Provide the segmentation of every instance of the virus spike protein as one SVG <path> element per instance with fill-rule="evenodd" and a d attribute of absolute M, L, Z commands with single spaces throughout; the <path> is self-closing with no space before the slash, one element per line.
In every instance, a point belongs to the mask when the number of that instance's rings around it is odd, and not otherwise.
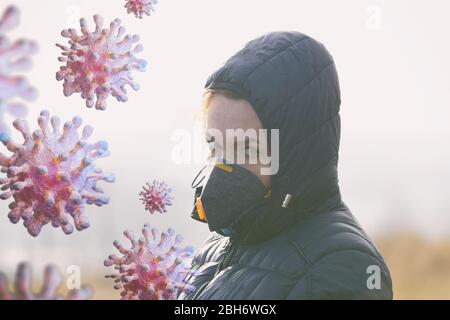
<path fill-rule="evenodd" d="M 132 71 L 145 71 L 147 63 L 144 59 L 138 59 L 135 55 L 143 50 L 143 45 L 133 45 L 140 40 L 138 35 L 125 35 L 125 28 L 120 26 L 121 22 L 118 18 L 111 23 L 110 27 L 103 29 L 103 18 L 99 15 L 95 15 L 94 19 L 96 26 L 95 31 L 89 32 L 86 19 L 80 18 L 81 36 L 73 29 L 63 30 L 61 35 L 69 40 L 70 47 L 60 44 L 56 45 L 63 51 L 59 61 L 65 63 L 56 74 L 57 81 L 63 80 L 64 95 L 69 96 L 75 93 L 81 93 L 81 97 L 86 100 L 86 106 L 90 108 L 95 105 L 96 109 L 103 110 L 107 107 L 107 98 L 111 95 L 121 102 L 126 102 L 128 98 L 125 86 L 129 85 L 133 90 L 139 90 L 139 85 L 133 80 Z"/>
<path fill-rule="evenodd" d="M 131 13 L 135 15 L 136 18 L 142 19 L 144 15 L 150 16 L 153 11 L 154 13 L 154 6 L 159 2 L 156 0 L 126 0 L 125 8 L 127 9 L 127 13 Z"/>
<path fill-rule="evenodd" d="M 33 41 L 22 39 L 17 40 L 13 43 L 7 38 L 6 33 L 18 26 L 20 18 L 20 12 L 15 6 L 9 6 L 0 18 L 0 113 L 6 112 L 16 117 L 24 117 L 26 113 L 26 107 L 20 103 L 15 103 L 8 101 L 17 97 L 29 101 L 33 101 L 37 95 L 35 89 L 31 87 L 26 79 L 22 76 L 15 75 L 15 73 L 29 70 L 32 65 L 30 56 L 36 53 L 38 49 L 37 44 Z M 0 120 L 0 133 L 8 131 L 7 126 Z"/>
<path fill-rule="evenodd" d="M 106 277 L 115 279 L 115 289 L 122 290 L 121 295 L 123 300 L 171 300 L 176 299 L 179 293 L 184 292 L 192 292 L 195 288 L 185 282 L 186 276 L 190 273 L 188 263 L 192 258 L 194 250 L 193 246 L 181 247 L 182 236 L 176 235 L 174 229 L 169 229 L 158 237 L 158 231 L 147 224 L 142 229 L 143 238 L 138 239 L 129 231 L 125 231 L 124 236 L 131 241 L 131 248 L 127 249 L 118 242 L 114 241 L 114 245 L 122 255 L 122 258 L 114 254 L 109 256 L 104 263 L 105 267 L 113 266 L 119 273 L 107 275 Z"/>
<path fill-rule="evenodd" d="M 172 198 L 170 194 L 172 190 L 166 182 L 159 182 L 154 179 L 152 184 L 148 183 L 144 186 L 142 191 L 139 194 L 144 205 L 146 210 L 153 214 L 153 213 L 158 212 L 162 213 L 167 211 L 166 206 L 172 205 Z"/>
<path fill-rule="evenodd" d="M 63 279 L 61 274 L 56 266 L 52 265 L 47 265 L 44 272 L 43 284 L 39 293 L 34 293 L 32 290 L 32 274 L 31 265 L 28 263 L 22 263 L 17 267 L 14 285 L 14 292 L 10 291 L 7 277 L 4 273 L 0 272 L 0 300 L 82 300 L 89 299 L 92 294 L 91 288 L 85 287 L 78 289 L 73 289 L 69 291 L 65 298 L 57 293 Z"/>
<path fill-rule="evenodd" d="M 6 173 L 8 177 L 0 179 L 1 188 L 4 192 L 0 194 L 0 199 L 7 199 L 13 197 L 14 201 L 9 205 L 10 211 L 8 217 L 12 223 L 16 223 L 23 219 L 24 225 L 32 236 L 37 236 L 43 226 L 50 222 L 55 227 L 61 227 L 66 234 L 72 233 L 73 226 L 69 219 L 70 215 L 73 219 L 76 229 L 80 231 L 89 227 L 89 221 L 83 213 L 85 204 L 93 204 L 100 206 L 108 203 L 109 199 L 97 185 L 97 181 L 113 182 L 114 178 L 112 174 L 103 173 L 101 169 L 95 167 L 94 161 L 98 159 L 109 155 L 107 142 L 101 141 L 92 144 L 87 142 L 94 129 L 89 126 L 83 127 L 81 139 L 77 132 L 82 123 L 82 118 L 76 117 L 64 124 L 62 132 L 59 132 L 60 121 L 58 117 L 50 117 L 48 111 L 42 111 L 38 119 L 40 129 L 30 133 L 27 122 L 23 120 L 15 120 L 12 125 L 22 133 L 25 142 L 21 145 L 16 143 L 4 134 L 0 136 L 1 141 L 13 155 L 8 157 L 0 153 L 1 172 Z M 49 121 L 53 130 L 48 129 Z"/>

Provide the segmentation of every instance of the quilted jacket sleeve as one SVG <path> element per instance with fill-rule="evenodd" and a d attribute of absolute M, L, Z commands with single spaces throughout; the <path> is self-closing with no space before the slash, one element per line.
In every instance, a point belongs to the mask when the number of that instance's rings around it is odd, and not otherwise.
<path fill-rule="evenodd" d="M 351 249 L 347 250 L 336 251 L 321 258 L 310 267 L 307 273 L 302 276 L 293 287 L 286 299 L 377 299 L 392 299 L 392 286 L 390 277 L 385 264 L 366 252 Z"/>

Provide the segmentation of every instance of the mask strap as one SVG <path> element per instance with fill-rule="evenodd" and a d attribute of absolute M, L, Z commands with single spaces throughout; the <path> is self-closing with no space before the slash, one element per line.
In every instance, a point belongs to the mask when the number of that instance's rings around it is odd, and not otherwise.
<path fill-rule="evenodd" d="M 197 174 L 193 180 L 191 184 L 192 189 L 193 188 L 196 188 L 202 183 L 205 178 L 203 175 L 199 181 L 197 181 L 200 175 L 205 169 L 207 166 L 205 165 Z"/>

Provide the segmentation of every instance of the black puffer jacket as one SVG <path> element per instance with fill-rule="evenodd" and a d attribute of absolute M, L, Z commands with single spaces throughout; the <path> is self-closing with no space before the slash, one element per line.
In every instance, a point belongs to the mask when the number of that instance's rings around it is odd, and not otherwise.
<path fill-rule="evenodd" d="M 338 185 L 337 169 L 340 134 L 340 94 L 338 78 L 333 59 L 323 45 L 302 33 L 294 32 L 276 32 L 265 35 L 250 42 L 207 79 L 206 89 L 228 89 L 242 96 L 251 103 L 266 129 L 280 129 L 280 165 L 278 173 L 272 180 L 272 199 L 253 219 L 239 226 L 238 232 L 230 238 L 212 232 L 204 245 L 196 254 L 192 266 L 193 273 L 187 280 L 197 288 L 192 294 L 180 294 L 179 299 L 392 299 L 393 294 L 389 271 L 381 255 L 342 201 Z M 281 206 L 287 193 L 294 197 L 286 209 Z"/>

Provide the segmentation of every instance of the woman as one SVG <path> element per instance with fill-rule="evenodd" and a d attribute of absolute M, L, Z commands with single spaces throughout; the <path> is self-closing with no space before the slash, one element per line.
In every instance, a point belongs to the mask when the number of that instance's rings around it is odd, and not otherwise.
<path fill-rule="evenodd" d="M 218 70 L 211 75 L 206 84 L 206 113 L 207 141 L 215 145 L 216 159 L 208 168 L 208 174 L 200 173 L 200 185 L 196 190 L 196 200 L 192 217 L 208 224 L 211 234 L 193 260 L 191 274 L 185 279 L 197 289 L 193 292 L 179 294 L 181 299 L 392 299 L 393 294 L 389 271 L 382 257 L 342 200 L 338 184 L 337 164 L 340 135 L 340 92 L 337 73 L 332 58 L 323 45 L 302 33 L 294 32 L 274 32 L 255 39 L 234 55 Z M 237 129 L 275 132 L 278 138 L 259 143 L 257 153 L 265 152 L 261 148 L 270 149 L 271 160 L 279 161 L 270 175 L 262 173 L 267 164 L 261 161 L 235 164 L 226 147 L 239 143 L 238 139 L 227 140 L 226 129 Z M 217 141 L 217 137 L 226 137 L 225 141 Z M 245 151 L 251 149 L 247 140 Z"/>

